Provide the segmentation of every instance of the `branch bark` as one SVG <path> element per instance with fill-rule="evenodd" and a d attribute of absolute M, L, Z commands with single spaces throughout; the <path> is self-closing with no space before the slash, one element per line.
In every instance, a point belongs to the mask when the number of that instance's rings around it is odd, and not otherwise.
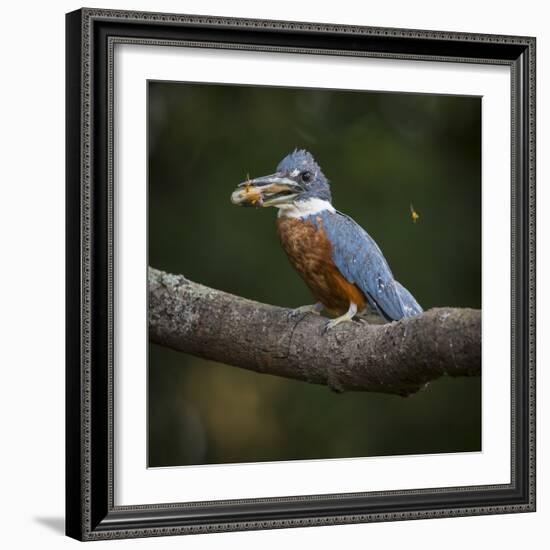
<path fill-rule="evenodd" d="M 330 386 L 334 391 L 357 390 L 406 395 L 416 392 L 429 382 L 443 376 L 479 376 L 481 372 L 481 311 L 472 309 L 442 308 L 431 309 L 420 316 L 387 324 L 345 323 L 323 335 L 322 329 L 327 319 L 311 314 L 289 317 L 289 310 L 256 302 L 192 282 L 181 275 L 168 274 L 149 267 L 148 279 L 149 299 L 149 337 L 151 342 L 200 357 L 255 371 Z"/>

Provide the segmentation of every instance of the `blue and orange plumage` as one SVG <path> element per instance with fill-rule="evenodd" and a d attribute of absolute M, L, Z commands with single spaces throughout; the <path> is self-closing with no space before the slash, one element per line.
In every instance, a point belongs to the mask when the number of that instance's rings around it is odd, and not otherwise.
<path fill-rule="evenodd" d="M 366 300 L 364 294 L 357 286 L 346 279 L 337 267 L 332 257 L 333 248 L 324 229 L 321 216 L 312 216 L 313 220 L 305 219 L 295 219 L 282 216 L 277 219 L 277 229 L 281 243 L 291 263 L 301 276 L 316 299 L 320 302 L 330 311 L 336 314 L 343 314 L 348 310 L 350 301 L 356 303 L 360 311 L 366 307 Z"/>
<path fill-rule="evenodd" d="M 276 173 L 244 182 L 240 187 L 253 185 L 262 196 L 262 206 L 276 206 L 279 210 L 277 228 L 281 243 L 290 261 L 307 285 L 316 299 L 330 311 L 342 316 L 328 323 L 331 327 L 342 321 L 350 320 L 368 304 L 387 320 L 396 320 L 421 314 L 423 310 L 409 291 L 396 281 L 381 250 L 368 233 L 351 218 L 333 208 L 328 181 L 310 153 L 303 150 L 296 150 L 279 163 Z M 237 189 L 232 196 L 234 204 L 245 204 L 249 202 L 242 189 Z"/>

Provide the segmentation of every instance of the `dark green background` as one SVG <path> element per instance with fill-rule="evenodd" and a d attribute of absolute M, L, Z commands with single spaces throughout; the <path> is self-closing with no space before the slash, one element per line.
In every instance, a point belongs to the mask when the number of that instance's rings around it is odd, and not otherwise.
<path fill-rule="evenodd" d="M 358 221 L 380 245 L 396 277 L 408 287 L 425 309 L 436 306 L 481 307 L 481 99 L 469 97 L 149 82 L 149 265 L 184 275 L 197 282 L 266 303 L 294 307 L 313 302 L 307 288 L 289 264 L 279 244 L 274 225 L 276 210 L 233 207 L 228 199 L 236 185 L 247 177 L 272 173 L 280 160 L 296 147 L 310 149 L 331 182 L 335 206 Z M 149 374 L 149 466 L 158 466 L 466 451 L 481 449 L 481 379 L 441 379 L 409 398 L 356 392 L 336 394 L 324 387 L 253 373 L 150 345 Z M 408 206 L 412 202 L 421 219 L 413 225 Z"/>

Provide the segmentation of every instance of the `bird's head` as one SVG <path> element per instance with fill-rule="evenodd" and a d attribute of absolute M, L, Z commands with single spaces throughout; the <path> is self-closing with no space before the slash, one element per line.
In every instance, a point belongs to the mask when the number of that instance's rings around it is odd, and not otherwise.
<path fill-rule="evenodd" d="M 296 150 L 284 158 L 278 165 L 275 173 L 259 177 L 242 182 L 232 194 L 231 201 L 235 204 L 243 206 L 261 206 L 266 207 L 271 206 L 282 207 L 313 199 L 318 199 L 331 203 L 331 194 L 328 181 L 322 172 L 311 153 L 305 150 Z"/>

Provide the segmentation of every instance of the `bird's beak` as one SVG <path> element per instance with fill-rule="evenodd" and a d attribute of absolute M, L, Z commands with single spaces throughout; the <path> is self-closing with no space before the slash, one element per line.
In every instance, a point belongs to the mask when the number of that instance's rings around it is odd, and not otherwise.
<path fill-rule="evenodd" d="M 285 175 L 280 173 L 276 173 L 271 175 L 250 179 L 239 184 L 236 190 L 231 194 L 231 203 L 241 206 L 260 206 L 265 207 L 291 203 L 304 189 L 296 182 Z"/>

